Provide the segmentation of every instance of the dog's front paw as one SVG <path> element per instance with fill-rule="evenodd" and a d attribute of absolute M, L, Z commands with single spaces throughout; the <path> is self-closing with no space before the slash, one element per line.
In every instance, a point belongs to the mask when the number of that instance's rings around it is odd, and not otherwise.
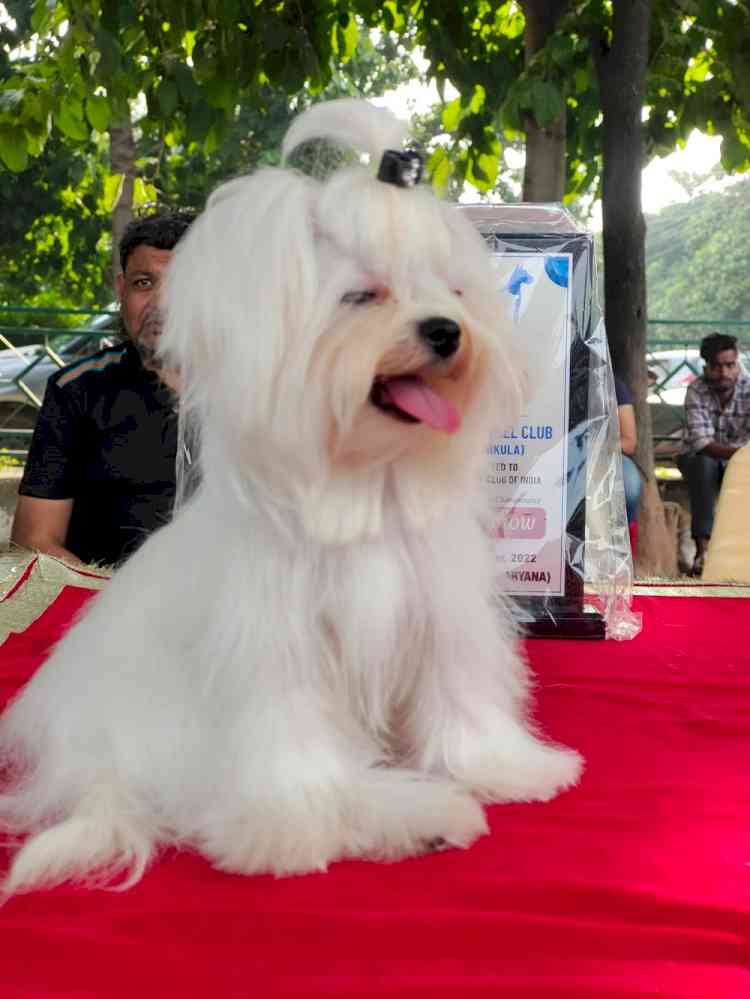
<path fill-rule="evenodd" d="M 488 831 L 483 808 L 463 787 L 451 781 L 427 779 L 408 771 L 394 770 L 373 771 L 367 785 L 367 802 L 359 812 L 360 826 L 357 837 L 361 845 L 361 855 L 395 859 L 439 848 L 453 847 L 466 848 Z"/>
<path fill-rule="evenodd" d="M 325 871 L 330 863 L 343 856 L 342 844 L 334 829 L 312 828 L 312 824 L 295 823 L 291 818 L 277 825 L 266 817 L 251 814 L 244 820 L 237 818 L 201 838 L 198 847 L 216 869 L 233 874 L 271 874 L 278 877 Z"/>
<path fill-rule="evenodd" d="M 457 758 L 447 761 L 447 767 L 450 774 L 484 801 L 546 801 L 578 782 L 584 766 L 583 758 L 575 751 L 539 741 L 526 733 L 522 739 L 512 740 L 510 744 L 500 740 L 495 744 L 480 744 L 461 753 Z"/>
<path fill-rule="evenodd" d="M 393 860 L 451 846 L 465 848 L 488 831 L 483 808 L 466 790 L 454 782 L 434 779 L 411 771 L 385 768 L 365 769 L 356 783 L 325 796 L 309 797 L 301 791 L 294 803 L 267 801 L 264 807 L 250 806 L 245 813 L 205 820 L 196 844 L 218 869 L 241 874 L 268 873 L 281 876 L 325 870 L 331 862 L 345 858 Z"/>
<path fill-rule="evenodd" d="M 580 754 L 572 750 L 534 741 L 520 756 L 517 761 L 506 764 L 505 771 L 499 779 L 491 780 L 483 787 L 481 782 L 472 789 L 486 801 L 547 801 L 578 783 L 584 767 L 584 761 Z"/>

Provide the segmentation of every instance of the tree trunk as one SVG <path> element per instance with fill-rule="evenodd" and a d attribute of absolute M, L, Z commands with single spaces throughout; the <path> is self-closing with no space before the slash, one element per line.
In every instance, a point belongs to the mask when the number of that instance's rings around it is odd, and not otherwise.
<path fill-rule="evenodd" d="M 112 174 L 124 176 L 118 199 L 112 209 L 112 272 L 113 284 L 120 269 L 119 258 L 119 244 L 124 230 L 133 217 L 133 199 L 136 170 L 135 162 L 136 154 L 132 125 L 128 106 L 114 119 L 109 129 L 111 169 Z"/>
<path fill-rule="evenodd" d="M 524 202 L 561 202 L 565 191 L 566 163 L 566 114 L 564 109 L 560 116 L 547 127 L 540 127 L 531 115 L 527 115 L 524 122 L 526 141 L 526 155 L 522 197 Z M 525 17 L 524 43 L 525 55 L 525 65 L 528 66 L 535 53 L 543 48 L 567 5 L 568 0 L 523 0 L 522 5 Z"/>
<path fill-rule="evenodd" d="M 602 191 L 605 317 L 614 370 L 634 394 L 638 439 L 636 461 L 649 480 L 643 494 L 638 537 L 638 568 L 645 575 L 657 575 L 669 561 L 668 554 L 671 543 L 654 478 L 651 418 L 646 400 L 647 378 L 645 357 L 647 326 L 645 262 L 645 225 L 641 209 L 641 176 L 644 154 L 642 122 L 652 0 L 614 0 L 611 38 L 602 31 L 591 39 L 592 55 L 598 78 L 602 107 Z"/>

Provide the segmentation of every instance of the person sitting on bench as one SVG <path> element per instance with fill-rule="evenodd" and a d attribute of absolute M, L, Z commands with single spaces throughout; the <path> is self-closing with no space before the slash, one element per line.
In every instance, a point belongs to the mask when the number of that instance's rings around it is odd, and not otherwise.
<path fill-rule="evenodd" d="M 686 424 L 682 451 L 676 462 L 687 483 L 691 506 L 692 534 L 696 544 L 696 553 L 692 574 L 700 577 L 713 528 L 715 507 L 728 461 L 750 438 L 750 378 L 742 372 L 738 358 L 737 340 L 733 336 L 714 332 L 701 341 L 700 354 L 705 363 L 703 374 L 689 385 L 685 398 Z"/>

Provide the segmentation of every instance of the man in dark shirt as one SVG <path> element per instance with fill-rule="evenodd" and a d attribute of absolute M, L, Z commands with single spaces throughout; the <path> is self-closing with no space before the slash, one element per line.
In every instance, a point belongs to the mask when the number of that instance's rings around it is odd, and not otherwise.
<path fill-rule="evenodd" d="M 125 231 L 120 246 L 121 273 L 116 281 L 122 322 L 129 341 L 101 351 L 58 372 L 48 382 L 20 488 L 11 540 L 20 545 L 76 562 L 116 565 L 133 552 L 149 533 L 169 519 L 174 501 L 177 430 L 175 373 L 162 368 L 155 352 L 161 328 L 158 297 L 173 248 L 193 220 L 188 213 L 171 213 L 136 219 Z"/>

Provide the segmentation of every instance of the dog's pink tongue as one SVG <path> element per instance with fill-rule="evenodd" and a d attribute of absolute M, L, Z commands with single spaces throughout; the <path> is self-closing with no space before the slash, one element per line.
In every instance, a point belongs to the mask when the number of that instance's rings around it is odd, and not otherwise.
<path fill-rule="evenodd" d="M 442 398 L 420 379 L 413 377 L 400 377 L 386 380 L 385 385 L 390 400 L 394 406 L 434 429 L 453 434 L 459 429 L 461 422 L 460 415 L 453 405 Z"/>

